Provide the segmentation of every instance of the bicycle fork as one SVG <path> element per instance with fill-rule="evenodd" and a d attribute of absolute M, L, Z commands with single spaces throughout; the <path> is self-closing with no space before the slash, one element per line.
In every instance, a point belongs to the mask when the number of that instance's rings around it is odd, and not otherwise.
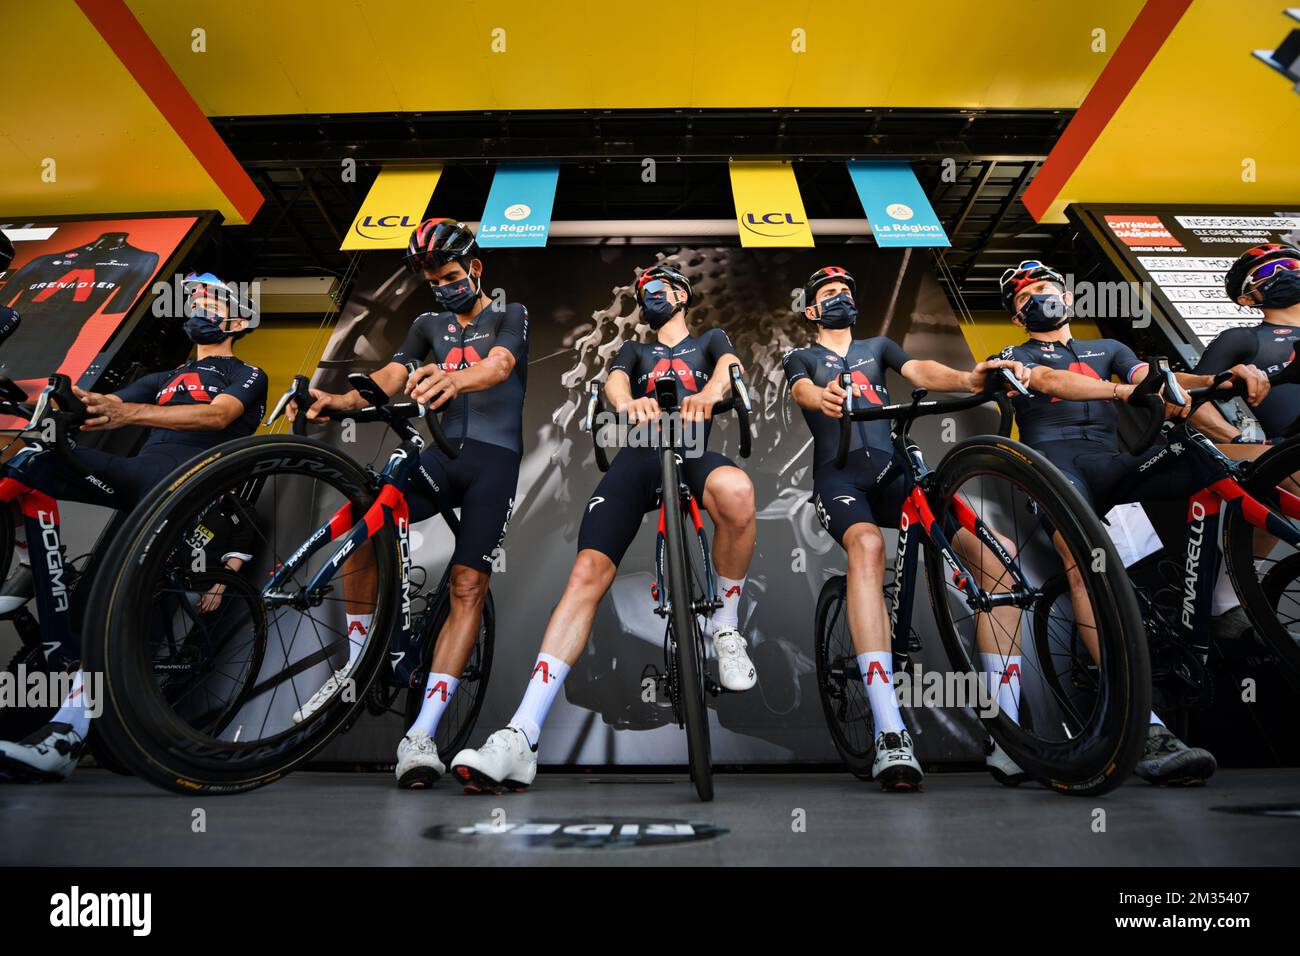
<path fill-rule="evenodd" d="M 63 661 L 54 661 L 54 666 L 62 667 L 80 660 L 80 645 L 71 623 L 71 595 L 61 539 L 59 510 L 56 500 L 12 477 L 0 478 L 0 506 L 8 506 L 17 499 L 22 513 L 35 589 L 35 597 L 40 623 L 41 644 L 48 664 L 57 650 Z"/>

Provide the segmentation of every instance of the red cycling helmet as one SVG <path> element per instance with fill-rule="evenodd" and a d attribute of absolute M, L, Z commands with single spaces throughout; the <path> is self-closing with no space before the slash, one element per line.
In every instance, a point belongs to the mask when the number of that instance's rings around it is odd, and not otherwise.
<path fill-rule="evenodd" d="M 841 266 L 825 266 L 814 272 L 805 283 L 804 292 L 804 300 L 805 306 L 810 306 L 814 303 L 817 290 L 822 286 L 833 281 L 839 281 L 845 283 L 849 288 L 851 295 L 856 299 L 856 283 L 852 275 Z"/>
<path fill-rule="evenodd" d="M 635 295 L 638 305 L 643 305 L 643 289 L 651 281 L 657 279 L 664 281 L 686 291 L 687 295 L 687 306 L 691 305 L 696 301 L 691 284 L 683 274 L 672 267 L 661 265 L 657 265 L 641 272 L 635 283 Z"/>
<path fill-rule="evenodd" d="M 1026 286 L 1044 280 L 1056 283 L 1064 291 L 1066 287 L 1066 280 L 1059 272 L 1037 260 L 1024 260 L 1016 267 L 1007 269 L 1000 278 L 999 285 L 1002 302 L 1007 311 L 1014 315 L 1017 311 L 1014 304 L 1017 293 Z"/>
<path fill-rule="evenodd" d="M 405 264 L 411 271 L 418 274 L 424 268 L 437 268 L 451 261 L 465 262 L 477 256 L 478 248 L 474 235 L 464 223 L 444 218 L 424 220 L 412 233 L 408 242 Z"/>
<path fill-rule="evenodd" d="M 1277 274 L 1279 268 L 1286 269 L 1300 268 L 1300 249 L 1287 244 L 1270 243 L 1253 247 L 1245 252 L 1234 262 L 1225 275 L 1225 292 L 1234 303 L 1242 296 L 1257 291 Z M 1269 263 L 1277 263 L 1271 268 L 1258 268 Z M 1298 265 L 1282 265 L 1287 261 Z"/>

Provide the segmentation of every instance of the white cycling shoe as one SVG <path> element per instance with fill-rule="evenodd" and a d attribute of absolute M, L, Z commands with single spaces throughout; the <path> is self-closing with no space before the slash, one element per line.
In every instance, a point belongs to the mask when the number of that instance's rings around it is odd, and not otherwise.
<path fill-rule="evenodd" d="M 520 793 L 533 783 L 537 772 L 537 753 L 530 745 L 526 734 L 517 727 L 509 726 L 490 735 L 480 749 L 464 749 L 452 760 L 451 771 L 462 784 L 466 793 L 490 793 L 499 794 L 507 790 Z"/>
<path fill-rule="evenodd" d="M 399 788 L 407 789 L 421 789 L 431 786 L 445 773 L 445 767 L 439 758 L 436 745 L 427 733 L 413 732 L 405 735 L 397 747 L 397 762 L 395 771 Z"/>
<path fill-rule="evenodd" d="M 343 667 L 335 670 L 328 680 L 293 714 L 292 719 L 295 724 L 303 723 L 323 707 L 341 687 L 348 676 L 352 667 L 350 663 Z"/>
<path fill-rule="evenodd" d="M 876 738 L 872 775 L 885 792 L 920 792 L 923 775 L 919 762 L 915 758 L 912 739 L 906 729 L 899 732 L 880 733 Z"/>
<path fill-rule="evenodd" d="M 986 767 L 995 780 L 1004 786 L 1013 788 L 1032 779 L 1032 775 L 1022 770 L 997 742 L 989 738 L 986 745 Z"/>
<path fill-rule="evenodd" d="M 76 768 L 83 748 L 83 739 L 68 723 L 50 723 L 43 726 L 20 742 L 0 741 L 0 777 L 27 782 L 60 782 L 68 778 Z"/>
<path fill-rule="evenodd" d="M 720 683 L 728 691 L 741 692 L 752 688 L 757 681 L 756 670 L 746 652 L 747 643 L 736 628 L 726 626 L 722 626 L 713 634 L 713 641 L 718 660 Z"/>

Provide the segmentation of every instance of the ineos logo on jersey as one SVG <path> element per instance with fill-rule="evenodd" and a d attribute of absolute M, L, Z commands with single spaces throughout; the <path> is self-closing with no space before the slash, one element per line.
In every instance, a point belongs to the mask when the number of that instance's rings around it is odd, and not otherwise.
<path fill-rule="evenodd" d="M 510 822 L 485 821 L 466 826 L 438 825 L 426 829 L 422 835 L 429 839 L 472 845 L 477 844 L 526 850 L 586 850 L 638 848 L 713 840 L 730 832 L 714 823 L 679 820 L 615 817 L 595 817 L 590 819 L 557 818 Z"/>
<path fill-rule="evenodd" d="M 851 496 L 846 495 L 842 495 L 834 498 L 835 501 L 847 505 L 853 503 L 856 499 Z"/>
<path fill-rule="evenodd" d="M 604 497 L 594 497 L 588 501 L 588 511 L 589 513 L 598 505 L 602 503 L 606 500 Z"/>

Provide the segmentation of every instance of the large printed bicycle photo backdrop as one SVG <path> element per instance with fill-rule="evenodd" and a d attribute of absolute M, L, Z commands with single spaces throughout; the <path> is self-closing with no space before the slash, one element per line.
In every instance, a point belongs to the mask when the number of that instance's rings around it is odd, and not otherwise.
<path fill-rule="evenodd" d="M 822 529 L 810 502 L 812 461 L 809 434 L 785 388 L 781 359 L 786 350 L 811 341 L 810 325 L 791 310 L 791 293 L 826 256 L 817 252 L 680 249 L 669 256 L 701 295 L 689 318 L 692 329 L 723 328 L 745 364 L 753 405 L 754 455 L 742 464 L 755 484 L 758 513 L 757 545 L 741 614 L 761 683 L 751 692 L 712 699 L 714 762 L 836 762 L 818 697 L 812 618 L 823 581 L 846 568 L 843 552 Z M 485 286 L 529 307 L 530 364 L 524 418 L 525 449 L 511 525 L 492 585 L 496 603 L 496 641 L 491 688 L 479 719 L 481 727 L 503 725 L 531 665 L 544 620 L 565 584 L 583 507 L 599 478 L 589 437 L 579 430 L 589 381 L 600 376 L 621 342 L 638 334 L 631 282 L 636 269 L 652 263 L 650 250 L 559 248 L 538 252 L 495 252 L 485 256 Z M 551 713 L 541 757 L 547 763 L 681 765 L 682 738 L 665 706 L 644 700 L 646 665 L 662 665 L 663 624 L 651 611 L 653 516 L 646 518 L 597 617 L 590 646 L 565 683 L 565 695 Z M 890 334 L 913 353 L 968 368 L 972 357 L 923 253 L 845 248 L 836 255 L 859 279 L 861 314 L 855 336 Z M 403 272 L 398 258 L 372 255 L 326 350 L 317 384 L 333 390 L 352 368 L 374 369 L 387 361 L 415 316 L 431 307 L 426 287 Z M 911 712 L 921 753 L 929 761 L 981 760 L 983 732 L 968 711 L 919 707 Z M 400 722 L 363 720 L 321 754 L 327 760 L 386 760 Z M 451 541 L 435 520 L 412 528 L 412 558 L 435 582 L 451 554 Z M 342 443 L 336 430 L 326 439 L 362 461 L 381 465 L 394 439 L 379 426 L 359 426 L 354 443 Z M 917 660 L 925 670 L 949 669 L 924 596 L 919 597 L 913 627 L 926 648 Z M 997 429 L 997 411 L 980 408 L 958 415 L 953 440 Z M 924 419 L 913 432 L 937 461 L 948 448 L 940 421 Z M 727 415 L 714 430 L 711 446 L 738 461 L 736 423 Z M 907 396 L 907 384 L 896 378 L 899 398 Z"/>

